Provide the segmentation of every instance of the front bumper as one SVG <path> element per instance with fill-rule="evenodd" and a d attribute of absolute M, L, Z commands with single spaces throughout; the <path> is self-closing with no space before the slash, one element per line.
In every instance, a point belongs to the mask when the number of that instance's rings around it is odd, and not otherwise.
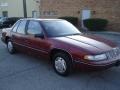
<path fill-rule="evenodd" d="M 73 66 L 74 64 L 75 69 L 76 67 L 83 71 L 90 70 L 94 70 L 92 71 L 98 70 L 102 70 L 107 69 L 114 66 L 120 66 L 120 54 L 119 56 L 115 58 L 110 60 L 106 60 L 97 62 L 93 61 L 95 62 L 84 62 L 80 60 L 78 61 L 75 60 Z"/>

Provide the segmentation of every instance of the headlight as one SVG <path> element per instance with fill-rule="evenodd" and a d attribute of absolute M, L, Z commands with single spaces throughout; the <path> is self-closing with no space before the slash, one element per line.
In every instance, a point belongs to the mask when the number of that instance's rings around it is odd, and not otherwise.
<path fill-rule="evenodd" d="M 96 61 L 98 60 L 102 60 L 107 59 L 107 58 L 106 54 L 101 54 L 99 55 L 93 55 L 95 56 L 91 55 L 86 55 L 84 58 L 84 59 Z"/>

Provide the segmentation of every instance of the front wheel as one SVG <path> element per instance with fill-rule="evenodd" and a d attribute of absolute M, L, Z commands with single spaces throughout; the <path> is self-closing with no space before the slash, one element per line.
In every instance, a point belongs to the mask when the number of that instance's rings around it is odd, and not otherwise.
<path fill-rule="evenodd" d="M 13 44 L 9 39 L 7 42 L 7 48 L 9 53 L 11 54 L 15 53 L 15 50 Z"/>
<path fill-rule="evenodd" d="M 69 75 L 70 71 L 71 73 L 72 65 L 72 61 L 70 57 L 68 57 L 70 56 L 65 53 L 58 53 L 54 55 L 53 58 L 53 67 L 56 73 L 57 73 L 62 76 L 66 76 Z"/>

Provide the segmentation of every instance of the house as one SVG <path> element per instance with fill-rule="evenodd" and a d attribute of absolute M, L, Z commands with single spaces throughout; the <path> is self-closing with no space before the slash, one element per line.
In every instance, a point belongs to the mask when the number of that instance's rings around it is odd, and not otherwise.
<path fill-rule="evenodd" d="M 0 17 L 4 16 L 13 17 L 25 17 L 25 11 L 27 15 L 27 17 L 32 17 L 49 18 L 56 18 L 65 16 L 69 16 L 78 17 L 80 22 L 84 19 L 91 18 L 101 18 L 109 20 L 108 30 L 117 31 L 119 31 L 120 33 L 120 0 L 0 0 Z M 25 10 L 25 5 L 26 7 L 26 11 Z M 26 5 L 25 3 L 26 1 Z"/>
<path fill-rule="evenodd" d="M 40 0 L 40 17 L 43 18 L 56 18 L 64 16 L 72 16 L 77 17 L 81 20 L 80 21 L 83 19 L 90 18 L 103 18 L 109 20 L 108 30 L 117 31 L 119 31 L 120 33 L 120 0 Z"/>
<path fill-rule="evenodd" d="M 39 1 L 37 0 L 0 0 L 0 16 L 3 17 L 24 17 L 24 3 L 22 2 L 26 1 L 26 7 L 27 17 L 39 17 Z"/>

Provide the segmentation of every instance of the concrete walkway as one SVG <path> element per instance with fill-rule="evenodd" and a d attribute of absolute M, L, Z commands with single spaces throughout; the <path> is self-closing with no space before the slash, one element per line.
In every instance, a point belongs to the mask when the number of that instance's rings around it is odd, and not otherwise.
<path fill-rule="evenodd" d="M 114 42 L 118 43 L 120 47 L 120 33 L 116 32 L 111 32 L 105 31 L 107 32 L 91 32 L 91 33 L 99 36 L 113 41 Z"/>
<path fill-rule="evenodd" d="M 118 32 L 106 31 L 102 31 L 104 32 L 89 32 L 95 34 L 101 34 L 112 35 L 115 36 L 113 35 L 117 36 L 116 35 L 119 36 L 120 36 L 120 33 Z"/>

